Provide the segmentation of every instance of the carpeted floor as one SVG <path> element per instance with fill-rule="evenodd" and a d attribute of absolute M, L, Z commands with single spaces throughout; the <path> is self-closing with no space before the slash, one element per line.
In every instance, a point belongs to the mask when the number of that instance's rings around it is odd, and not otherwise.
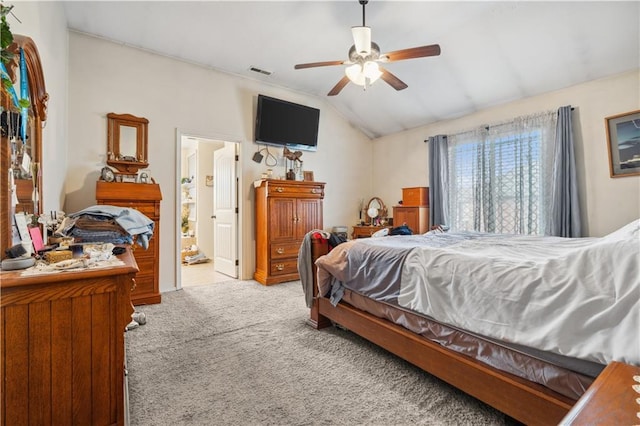
<path fill-rule="evenodd" d="M 294 282 L 265 287 L 253 281 L 235 281 L 191 288 L 163 294 L 162 304 L 139 307 L 147 315 L 147 324 L 127 333 L 127 351 L 131 425 L 458 425 L 490 425 L 510 423 L 502 414 L 347 331 L 333 328 L 317 331 L 304 324 L 308 315 L 300 283 Z"/>

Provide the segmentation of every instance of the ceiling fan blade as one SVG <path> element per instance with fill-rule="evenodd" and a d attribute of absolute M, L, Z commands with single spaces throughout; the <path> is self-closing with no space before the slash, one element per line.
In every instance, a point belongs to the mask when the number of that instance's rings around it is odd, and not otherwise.
<path fill-rule="evenodd" d="M 423 46 L 412 48 L 404 49 L 386 53 L 380 56 L 386 59 L 386 62 L 396 61 L 410 59 L 423 57 L 436 56 L 441 53 L 440 47 L 437 43 L 433 45 Z"/>
<path fill-rule="evenodd" d="M 380 78 L 397 90 L 402 90 L 408 87 L 407 84 L 402 81 L 393 74 L 384 68 L 380 67 L 380 71 L 383 73 Z"/>
<path fill-rule="evenodd" d="M 334 96 L 340 93 L 341 90 L 348 84 L 350 80 L 347 76 L 344 76 L 331 90 L 328 94 L 328 96 Z"/>
<path fill-rule="evenodd" d="M 294 66 L 294 69 L 301 69 L 317 67 L 328 66 L 341 65 L 345 63 L 345 61 L 344 61 L 338 60 L 340 61 L 334 61 L 316 62 L 312 63 L 298 64 Z"/>

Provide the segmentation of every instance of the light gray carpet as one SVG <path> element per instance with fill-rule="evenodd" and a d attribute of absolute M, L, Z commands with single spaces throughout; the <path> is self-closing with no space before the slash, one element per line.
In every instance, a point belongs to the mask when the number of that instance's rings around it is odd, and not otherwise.
<path fill-rule="evenodd" d="M 253 281 L 235 282 L 186 288 L 180 291 L 163 294 L 162 304 L 139 307 L 147 315 L 147 324 L 127 333 L 127 352 L 129 380 L 131 425 L 141 425 L 481 425 L 510 423 L 500 413 L 347 331 L 333 328 L 317 331 L 304 324 L 308 315 L 300 283 L 294 282 L 265 287 Z"/>

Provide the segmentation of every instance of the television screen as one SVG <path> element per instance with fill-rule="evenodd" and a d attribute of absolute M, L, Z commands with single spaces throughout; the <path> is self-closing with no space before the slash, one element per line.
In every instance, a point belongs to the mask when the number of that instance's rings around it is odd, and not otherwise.
<path fill-rule="evenodd" d="M 293 103 L 258 94 L 255 133 L 256 143 L 260 143 L 287 147 L 294 150 L 316 151 L 319 122 L 319 109 Z"/>

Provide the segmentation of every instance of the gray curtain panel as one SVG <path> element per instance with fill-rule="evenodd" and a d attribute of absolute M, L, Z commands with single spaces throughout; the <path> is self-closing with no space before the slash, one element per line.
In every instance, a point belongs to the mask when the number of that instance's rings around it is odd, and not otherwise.
<path fill-rule="evenodd" d="M 565 237 L 581 237 L 581 223 L 575 160 L 572 121 L 572 109 L 570 105 L 558 108 L 558 118 L 557 122 L 552 185 L 551 216 L 547 222 L 549 235 Z"/>
<path fill-rule="evenodd" d="M 438 136 L 428 138 L 429 170 L 429 217 L 430 225 L 448 225 L 448 219 L 448 145 L 446 135 L 436 135 Z"/>

